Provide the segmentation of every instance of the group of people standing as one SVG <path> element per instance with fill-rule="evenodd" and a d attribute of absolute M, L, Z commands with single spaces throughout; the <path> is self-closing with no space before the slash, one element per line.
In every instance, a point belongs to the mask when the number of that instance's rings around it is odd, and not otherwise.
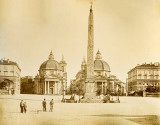
<path fill-rule="evenodd" d="M 52 112 L 53 110 L 54 100 L 52 99 L 49 104 L 50 104 L 50 108 L 49 112 Z M 44 101 L 42 103 L 43 108 L 43 112 L 46 112 L 46 106 L 47 104 L 45 98 Z"/>
<path fill-rule="evenodd" d="M 20 105 L 21 113 L 26 113 L 27 111 L 27 103 L 25 102 L 22 101 L 24 100 L 21 100 Z M 46 112 L 46 108 L 47 104 L 45 98 L 42 103 L 43 108 L 43 112 Z M 53 110 L 54 100 L 52 99 L 49 104 L 50 104 L 50 108 L 49 112 L 53 112 Z"/>
<path fill-rule="evenodd" d="M 24 100 L 21 100 L 20 105 L 21 113 L 26 113 L 27 111 L 27 103 L 25 102 L 22 101 Z"/>

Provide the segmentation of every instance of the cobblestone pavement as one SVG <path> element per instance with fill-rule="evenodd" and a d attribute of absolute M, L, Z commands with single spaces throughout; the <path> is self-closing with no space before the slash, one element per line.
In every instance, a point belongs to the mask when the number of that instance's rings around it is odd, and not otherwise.
<path fill-rule="evenodd" d="M 144 97 L 120 97 L 121 103 L 65 103 L 60 103 L 62 96 L 56 96 L 34 95 L 0 95 L 0 125 L 160 125 L 160 98 Z M 20 108 L 19 103 L 22 98 L 27 104 L 27 113 L 25 114 L 20 113 Z M 42 112 L 42 100 L 45 98 L 47 101 L 47 112 Z M 53 112 L 49 112 L 49 101 L 53 98 L 55 101 Z M 70 97 L 65 97 L 68 98 Z"/>

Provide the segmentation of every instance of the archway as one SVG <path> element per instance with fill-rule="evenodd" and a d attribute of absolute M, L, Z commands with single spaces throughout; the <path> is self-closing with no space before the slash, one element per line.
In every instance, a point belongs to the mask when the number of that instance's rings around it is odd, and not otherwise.
<path fill-rule="evenodd" d="M 8 79 L 4 79 L 4 80 L 0 82 L 0 94 L 14 94 L 14 82 L 13 81 Z"/>

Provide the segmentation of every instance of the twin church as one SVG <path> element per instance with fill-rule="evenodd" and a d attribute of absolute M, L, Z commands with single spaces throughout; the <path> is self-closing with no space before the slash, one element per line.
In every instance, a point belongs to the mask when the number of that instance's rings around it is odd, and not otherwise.
<path fill-rule="evenodd" d="M 125 84 L 118 79 L 117 80 L 116 76 L 110 74 L 110 68 L 107 62 L 103 60 L 100 51 L 98 50 L 94 60 L 94 26 L 93 11 L 92 6 L 91 4 L 90 10 L 88 24 L 88 36 L 87 57 L 87 63 L 84 57 L 81 66 L 81 70 L 76 74 L 76 78 L 71 80 L 71 86 L 79 87 L 86 98 L 94 99 L 95 98 L 97 94 L 105 94 L 113 92 L 114 94 L 118 89 L 122 95 L 125 91 Z M 42 63 L 39 69 L 39 73 L 37 75 L 34 80 L 35 82 L 34 89 L 35 87 L 35 93 L 40 94 L 48 94 L 59 95 L 64 94 L 64 93 L 67 88 L 67 75 L 66 68 L 67 64 L 63 56 L 61 61 L 59 62 L 55 60 L 52 51 L 51 51 L 47 60 Z"/>

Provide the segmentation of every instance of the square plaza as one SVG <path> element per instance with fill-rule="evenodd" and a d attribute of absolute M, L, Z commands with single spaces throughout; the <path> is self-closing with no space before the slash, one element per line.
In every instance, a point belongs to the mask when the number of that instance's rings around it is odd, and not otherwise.
<path fill-rule="evenodd" d="M 152 97 L 120 97 L 121 103 L 60 103 L 62 96 L 36 95 L 0 95 L 0 110 L 1 114 L 0 119 L 0 125 L 12 125 L 13 123 L 17 125 L 160 125 L 160 120 L 159 118 L 160 114 L 160 99 Z M 20 113 L 20 107 L 19 105 L 22 98 L 27 104 L 27 114 Z M 47 112 L 42 112 L 42 102 L 45 97 L 47 104 Z M 53 112 L 49 112 L 49 103 L 53 97 L 54 100 Z M 66 96 L 65 98 L 70 98 Z"/>

